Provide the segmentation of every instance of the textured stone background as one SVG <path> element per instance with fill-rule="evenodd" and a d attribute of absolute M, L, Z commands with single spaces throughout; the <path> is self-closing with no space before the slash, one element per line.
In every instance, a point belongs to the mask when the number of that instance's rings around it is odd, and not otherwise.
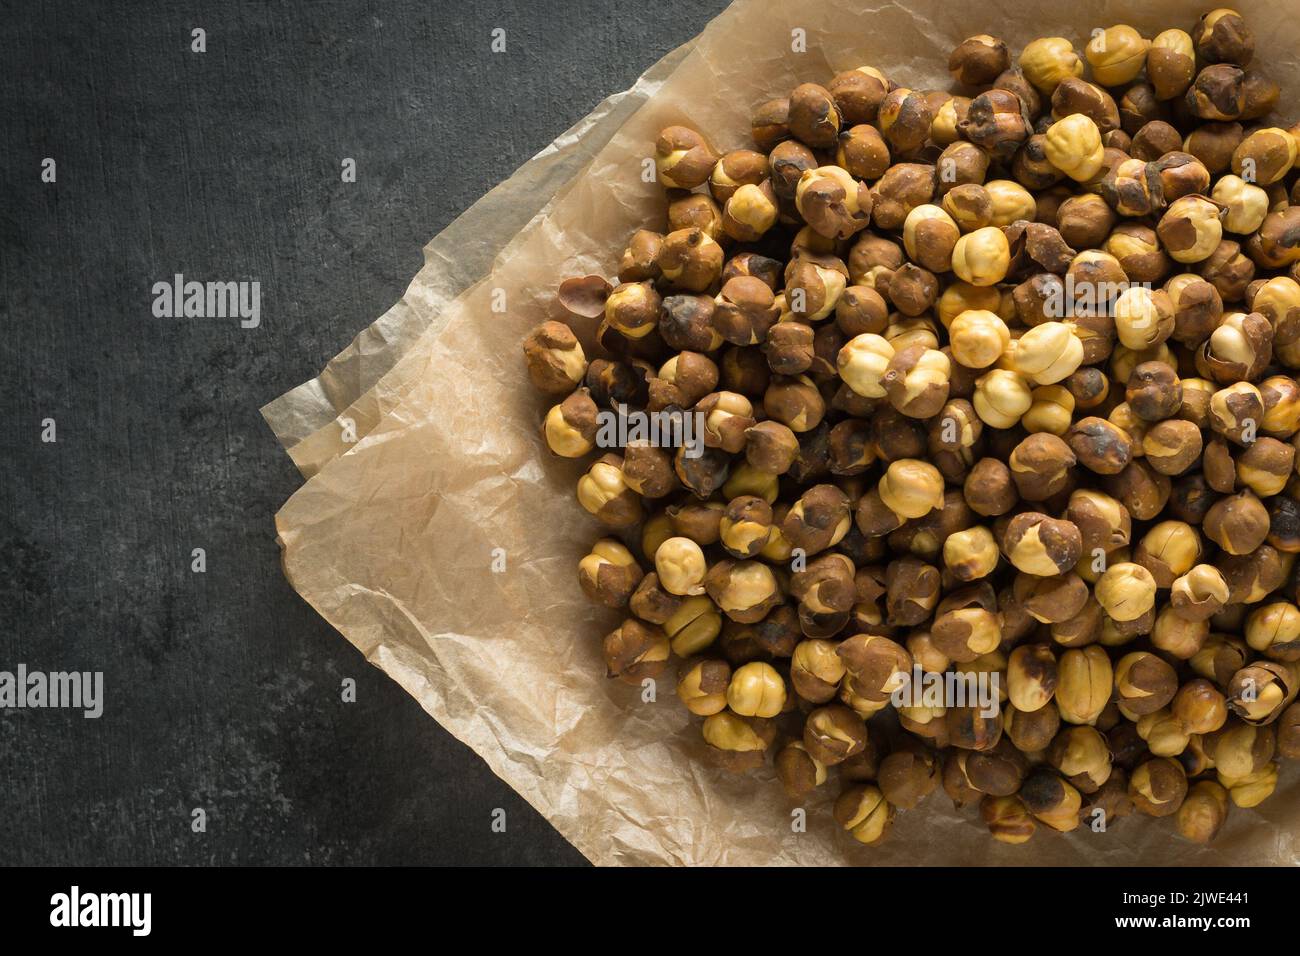
<path fill-rule="evenodd" d="M 271 517 L 300 481 L 257 413 L 258 406 L 312 375 L 353 335 L 396 301 L 421 262 L 421 244 L 608 94 L 627 87 L 650 63 L 700 30 L 724 0 L 292 2 L 0 2 L 0 182 L 0 393 L 0 669 L 104 670 L 107 708 L 99 721 L 64 711 L 0 711 L 0 864 L 213 863 L 581 863 L 580 854 L 299 600 L 281 576 Z M 244 331 L 235 319 L 154 319 L 150 286 L 178 272 L 200 280 L 261 280 L 262 327 Z M 340 183 L 340 160 L 357 159 L 358 182 Z M 340 702 L 342 678 L 357 679 L 359 702 Z M 57 184 L 39 181 L 42 158 L 57 159 Z M 492 28 L 507 29 L 507 53 L 489 52 Z M 207 30 L 207 53 L 190 53 L 191 28 Z M 57 420 L 57 444 L 40 443 L 41 419 Z M 191 808 L 207 809 L 207 833 L 190 832 Z M 190 553 L 206 548 L 208 573 L 190 573 Z M 507 834 L 489 832 L 495 807 L 507 810 Z"/>

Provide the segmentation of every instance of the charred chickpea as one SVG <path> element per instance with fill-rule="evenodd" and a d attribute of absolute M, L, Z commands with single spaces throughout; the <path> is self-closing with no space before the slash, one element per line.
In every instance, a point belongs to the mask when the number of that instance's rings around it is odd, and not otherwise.
<path fill-rule="evenodd" d="M 1117 475 L 1127 467 L 1133 456 L 1133 442 L 1128 433 L 1106 419 L 1090 416 L 1077 421 L 1068 434 L 1067 441 L 1079 463 L 1089 470 L 1102 475 Z"/>
<path fill-rule="evenodd" d="M 1222 239 L 1223 230 L 1220 209 L 1214 202 L 1202 196 L 1191 195 L 1175 200 L 1164 213 L 1157 227 L 1157 232 L 1161 242 L 1171 257 L 1181 263 L 1193 263 L 1205 260 L 1214 252 Z"/>
<path fill-rule="evenodd" d="M 1238 494 L 1221 498 L 1207 512 L 1203 525 L 1204 533 L 1228 554 L 1237 555 L 1249 554 L 1264 544 L 1270 525 L 1268 511 L 1253 492 L 1246 490 Z"/>
<path fill-rule="evenodd" d="M 1171 607 L 1182 616 L 1192 621 L 1206 621 L 1228 602 L 1229 588 L 1220 571 L 1211 565 L 1198 564 L 1177 578 L 1171 586 Z"/>
<path fill-rule="evenodd" d="M 731 679 L 731 667 L 723 660 L 703 660 L 695 663 L 683 673 L 677 685 L 677 695 L 690 712 L 698 716 L 708 716 L 721 712 L 726 706 L 726 692 Z"/>
<path fill-rule="evenodd" d="M 812 229 L 820 235 L 830 238 L 847 239 L 865 227 L 870 220 L 873 202 L 871 193 L 865 184 L 857 180 L 846 170 L 837 166 L 822 166 L 805 171 L 799 178 L 795 193 L 796 207 Z"/>
<path fill-rule="evenodd" d="M 836 642 L 829 640 L 805 640 L 796 645 L 791 659 L 790 678 L 792 686 L 798 696 L 810 702 L 822 704 L 833 700 L 846 671 L 840 658 L 835 652 Z"/>
<path fill-rule="evenodd" d="M 629 550 L 616 539 L 604 538 L 594 543 L 590 553 L 581 560 L 578 568 L 579 582 L 586 596 L 594 602 L 609 607 L 624 607 L 643 577 L 643 573 Z"/>
<path fill-rule="evenodd" d="M 1196 68 L 1194 43 L 1190 35 L 1178 28 L 1161 32 L 1154 37 L 1147 52 L 1146 71 L 1156 99 L 1164 101 L 1178 98 L 1184 95 L 1195 77 Z"/>
<path fill-rule="evenodd" d="M 1236 443 L 1245 445 L 1252 443 L 1264 414 L 1264 404 L 1262 395 L 1257 387 L 1247 382 L 1236 382 L 1213 393 L 1209 405 L 1209 424 L 1214 432 Z"/>
<path fill-rule="evenodd" d="M 921 345 L 914 345 L 897 351 L 891 358 L 880 381 L 892 406 L 907 417 L 926 419 L 933 417 L 943 408 L 948 398 L 951 367 L 949 360 L 943 352 Z"/>
<path fill-rule="evenodd" d="M 982 86 L 990 84 L 1011 65 L 1010 56 L 1006 43 L 996 37 L 983 34 L 967 38 L 955 48 L 949 56 L 948 70 L 959 83 L 969 86 Z"/>
<path fill-rule="evenodd" d="M 1189 734 L 1209 734 L 1219 730 L 1226 723 L 1228 716 L 1225 696 L 1211 681 L 1201 678 L 1196 678 L 1185 683 L 1176 694 L 1171 705 L 1171 711 L 1174 717 L 1179 720 Z"/>
<path fill-rule="evenodd" d="M 967 118 L 972 98 L 961 96 L 952 96 L 942 92 L 931 94 L 934 108 L 934 118 L 931 124 L 929 139 L 934 145 L 946 147 L 960 140 L 959 126 Z"/>
<path fill-rule="evenodd" d="M 779 751 L 775 759 L 775 772 L 790 800 L 798 800 L 810 793 L 827 780 L 827 770 L 825 765 L 811 756 L 802 742 L 794 740 Z"/>
<path fill-rule="evenodd" d="M 970 506 L 976 513 L 990 517 L 1005 514 L 1016 504 L 1018 497 L 1012 476 L 1006 464 L 996 459 L 983 458 L 973 466 L 964 483 L 963 493 Z"/>
<path fill-rule="evenodd" d="M 732 772 L 745 772 L 763 765 L 767 750 L 775 739 L 776 729 L 768 720 L 757 718 L 744 718 L 728 710 L 724 710 L 706 717 L 702 726 L 702 736 L 724 768 Z"/>
<path fill-rule="evenodd" d="M 746 183 L 739 185 L 726 201 L 722 211 L 721 228 L 731 238 L 739 242 L 755 242 L 767 233 L 777 222 L 779 213 L 778 201 L 771 183 L 765 179 L 758 184 Z"/>
<path fill-rule="evenodd" d="M 1025 781 L 1019 796 L 1037 820 L 1058 831 L 1067 832 L 1079 827 L 1082 799 L 1078 789 L 1050 770 L 1041 767 L 1034 770 Z"/>
<path fill-rule="evenodd" d="M 774 377 L 764 393 L 763 404 L 768 416 L 784 424 L 794 432 L 801 433 L 812 431 L 821 423 L 826 411 L 825 403 L 815 383 L 805 375 Z"/>
<path fill-rule="evenodd" d="M 791 134 L 812 149 L 827 149 L 834 146 L 841 127 L 841 118 L 838 107 L 830 91 L 816 84 L 806 83 L 798 86 L 791 92 L 786 122 Z"/>
<path fill-rule="evenodd" d="M 1043 644 L 1019 645 L 1008 658 L 1007 680 L 1010 703 L 1019 711 L 1028 713 L 1036 711 L 1048 704 L 1055 694 L 1058 681 L 1058 669 L 1056 657 L 1050 646 Z"/>
<path fill-rule="evenodd" d="M 668 638 L 660 627 L 640 621 L 630 617 L 618 628 L 608 634 L 603 641 L 603 653 L 608 676 L 633 685 L 639 684 L 643 679 L 656 677 L 663 671 L 671 653 Z"/>
<path fill-rule="evenodd" d="M 875 126 L 861 124 L 852 127 L 840 133 L 836 153 L 836 164 L 848 171 L 853 178 L 859 180 L 878 180 L 890 166 L 890 150 Z"/>
<path fill-rule="evenodd" d="M 718 158 L 707 142 L 698 132 L 682 126 L 669 126 L 661 132 L 656 143 L 655 161 L 661 183 L 670 188 L 693 189 L 702 185 L 706 182 Z"/>
<path fill-rule="evenodd" d="M 1008 463 L 1020 497 L 1024 500 L 1036 502 L 1048 499 L 1065 489 L 1077 460 L 1074 453 L 1062 439 L 1049 433 L 1035 433 L 1023 440 L 1011 453 Z"/>
<path fill-rule="evenodd" d="M 739 558 L 751 558 L 757 556 L 771 539 L 773 528 L 772 507 L 762 498 L 746 494 L 730 501 L 720 523 L 720 542 L 730 555 Z"/>
<path fill-rule="evenodd" d="M 642 510 L 640 497 L 627 485 L 622 470 L 623 460 L 619 455 L 607 454 L 593 463 L 577 484 L 577 497 L 580 504 L 601 523 L 615 529 L 630 527 L 641 520 Z"/>
<path fill-rule="evenodd" d="M 1238 456 L 1236 472 L 1237 480 L 1261 498 L 1271 497 L 1282 494 L 1292 476 L 1296 450 L 1294 446 L 1269 437 L 1259 439 Z"/>
<path fill-rule="evenodd" d="M 799 443 L 794 433 L 788 426 L 776 421 L 768 420 L 757 423 L 746 430 L 745 454 L 747 463 L 758 470 L 775 475 L 784 474 L 791 467 L 799 452 Z"/>
<path fill-rule="evenodd" d="M 904 246 L 909 257 L 921 266 L 937 274 L 951 270 L 954 248 L 962 233 L 957 224 L 942 207 L 931 204 L 924 204 L 911 209 L 904 222 L 903 233 Z"/>
<path fill-rule="evenodd" d="M 658 261 L 664 278 L 676 289 L 699 293 L 707 290 L 720 278 L 724 257 L 721 246 L 699 228 L 686 228 L 669 233 L 665 238 Z M 614 320 L 609 320 L 611 325 L 618 327 Z"/>
<path fill-rule="evenodd" d="M 868 745 L 869 740 L 866 727 L 861 719 L 850 708 L 837 704 L 831 704 L 812 711 L 808 716 L 804 725 L 803 742 L 809 754 L 827 766 L 835 765 L 864 752 Z"/>
<path fill-rule="evenodd" d="M 1247 619 L 1244 633 L 1247 644 L 1254 650 L 1274 660 L 1291 663 L 1300 660 L 1300 609 L 1287 600 L 1264 605 L 1253 611 Z"/>
<path fill-rule="evenodd" d="M 904 87 L 899 87 L 890 91 L 881 102 L 878 108 L 876 123 L 894 151 L 901 154 L 913 153 L 924 144 L 929 135 L 934 113 L 924 94 Z"/>
<path fill-rule="evenodd" d="M 1116 699 L 1121 708 L 1136 716 L 1143 716 L 1160 710 L 1170 703 L 1178 689 L 1177 677 L 1172 667 L 1162 659 L 1151 653 L 1138 651 L 1124 656 L 1115 665 L 1115 687 Z"/>
<path fill-rule="evenodd" d="M 1195 116 L 1203 120 L 1226 122 L 1241 119 L 1246 109 L 1246 88 L 1244 71 L 1235 65 L 1219 63 L 1207 66 L 1199 72 L 1185 98 L 1186 107 Z"/>
<path fill-rule="evenodd" d="M 1209 780 L 1201 780 L 1192 784 L 1185 799 L 1176 812 L 1175 822 L 1179 834 L 1190 841 L 1203 844 L 1211 843 L 1226 822 L 1229 806 L 1228 791 L 1219 783 Z"/>
<path fill-rule="evenodd" d="M 1179 419 L 1170 419 L 1154 424 L 1143 434 L 1141 444 L 1144 456 L 1151 467 L 1161 474 L 1171 476 L 1180 475 L 1192 468 L 1202 456 L 1202 438 L 1200 430 L 1194 423 Z"/>
<path fill-rule="evenodd" d="M 1188 784 L 1185 772 L 1177 762 L 1167 757 L 1156 757 L 1141 764 L 1133 770 L 1129 782 L 1129 795 L 1138 811 L 1144 814 L 1157 817 L 1172 815 L 1177 812 L 1187 793 Z"/>
<path fill-rule="evenodd" d="M 1256 46 L 1253 33 L 1240 13 L 1227 8 L 1218 8 L 1202 16 L 1191 34 L 1197 54 L 1207 63 L 1229 63 L 1245 66 L 1251 61 Z"/>
<path fill-rule="evenodd" d="M 1053 741 L 1047 755 L 1048 762 L 1074 786 L 1083 793 L 1096 793 L 1106 782 L 1112 774 L 1112 757 L 1107 737 L 1093 726 L 1077 725 L 1063 729 Z"/>
<path fill-rule="evenodd" d="M 1261 375 L 1272 355 L 1273 330 L 1267 319 L 1259 313 L 1232 312 L 1225 316 L 1197 353 L 1196 360 L 1198 371 L 1204 376 L 1222 384 L 1255 379 Z"/>
<path fill-rule="evenodd" d="M 558 456 L 572 458 L 583 457 L 595 447 L 598 410 L 587 389 L 583 388 L 576 391 L 562 402 L 549 410 L 544 420 L 543 434 L 549 449 Z"/>
<path fill-rule="evenodd" d="M 568 326 L 556 321 L 548 321 L 534 329 L 524 341 L 523 349 L 530 379 L 539 390 L 549 394 L 567 394 L 580 385 L 587 370 L 587 363 L 581 344 Z"/>
<path fill-rule="evenodd" d="M 894 807 L 887 801 L 879 788 L 871 784 L 858 784 L 844 791 L 835 801 L 833 814 L 838 824 L 860 843 L 872 845 L 882 840 L 895 814 Z"/>
<path fill-rule="evenodd" d="M 704 587 L 712 601 L 728 618 L 739 623 L 755 623 L 762 620 L 772 608 L 780 604 L 783 598 L 781 587 L 770 567 L 758 561 L 726 559 L 715 564 L 705 576 Z"/>
<path fill-rule="evenodd" d="M 952 219 L 963 234 L 991 225 L 993 213 L 992 199 L 987 190 L 981 185 L 973 183 L 964 183 L 946 192 L 941 203 L 942 208 Z"/>
<path fill-rule="evenodd" d="M 1031 122 L 1021 98 L 1010 90 L 994 88 L 979 95 L 972 100 L 965 120 L 959 124 L 959 130 L 970 142 L 984 150 L 994 158 L 1003 161 L 1009 160 L 1032 133 Z"/>
<path fill-rule="evenodd" d="M 1073 568 L 1081 556 L 1082 540 L 1078 529 L 1072 522 L 1053 518 L 1037 512 L 1022 512 L 1011 519 L 1006 528 L 1002 543 L 1003 552 L 1017 569 L 1027 574 L 1047 577 L 1063 573 Z"/>
<path fill-rule="evenodd" d="M 844 122 L 861 124 L 875 121 L 880 104 L 892 86 L 883 73 L 869 65 L 860 67 L 837 74 L 827 87 L 832 96 Z"/>

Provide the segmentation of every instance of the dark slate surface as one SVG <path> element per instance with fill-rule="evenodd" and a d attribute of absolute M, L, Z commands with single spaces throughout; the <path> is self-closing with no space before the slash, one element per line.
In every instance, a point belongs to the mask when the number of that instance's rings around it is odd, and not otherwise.
<path fill-rule="evenodd" d="M 300 481 L 257 414 L 258 406 L 310 376 L 360 329 L 396 301 L 419 265 L 422 243 L 564 129 L 706 23 L 722 0 L 493 2 L 57 3 L 0 3 L 0 169 L 0 313 L 4 423 L 0 430 L 0 669 L 103 670 L 106 701 L 100 720 L 58 710 L 0 710 L 0 863 L 378 863 L 579 864 L 581 856 L 382 673 L 370 667 L 291 590 L 281 575 L 271 516 Z M 235 319 L 155 319 L 150 286 L 178 272 L 200 279 L 261 281 L 262 326 L 245 331 Z M 358 182 L 340 183 L 340 161 L 357 159 Z M 489 52 L 493 28 L 506 29 L 507 53 Z M 192 28 L 206 29 L 207 53 L 190 52 Z M 57 160 L 57 183 L 40 182 L 43 158 Z M 206 549 L 207 573 L 190 571 L 192 548 Z M 340 683 L 355 677 L 359 701 L 342 703 Z M 490 832 L 496 807 L 507 811 L 507 833 Z M 206 833 L 191 831 L 193 808 L 207 811 Z M 42 420 L 55 419 L 57 442 L 41 442 Z"/>

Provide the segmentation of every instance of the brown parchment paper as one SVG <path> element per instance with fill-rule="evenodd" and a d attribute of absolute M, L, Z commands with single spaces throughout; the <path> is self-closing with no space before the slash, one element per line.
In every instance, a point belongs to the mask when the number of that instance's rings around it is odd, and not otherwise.
<path fill-rule="evenodd" d="M 345 385 L 303 385 L 298 420 L 278 433 L 294 447 L 338 425 L 332 387 L 351 404 L 371 400 L 374 412 L 357 440 L 312 456 L 309 480 L 276 515 L 286 574 L 295 588 L 373 663 L 399 682 L 441 724 L 471 747 L 584 854 L 597 864 L 973 864 L 977 865 L 1294 864 L 1300 861 L 1300 783 L 1295 765 L 1285 765 L 1279 791 L 1257 811 L 1235 810 L 1213 848 L 1178 840 L 1169 820 L 1124 819 L 1106 833 L 1040 834 L 1023 848 L 995 844 L 975 817 L 956 813 L 941 792 L 900 816 L 880 847 L 861 848 L 838 833 L 828 815 L 829 786 L 808 804 L 807 832 L 793 832 L 789 808 L 770 769 L 740 778 L 715 770 L 701 759 L 698 728 L 676 701 L 670 677 L 660 680 L 657 702 L 604 678 L 598 645 L 619 615 L 590 607 L 575 582 L 575 565 L 599 531 L 572 497 L 582 465 L 549 457 L 537 432 L 546 404 L 528 388 L 518 348 L 528 329 L 556 313 L 553 290 L 563 276 L 593 272 L 611 275 L 628 234 L 663 215 L 662 192 L 639 178 L 640 166 L 661 126 L 679 122 L 706 130 L 720 149 L 744 145 L 750 108 L 804 80 L 824 81 L 835 71 L 869 62 L 910 86 L 946 86 L 946 52 L 968 34 L 997 31 L 1016 47 L 1045 31 L 1071 37 L 1080 48 L 1092 29 L 1127 21 L 1149 36 L 1170 25 L 1189 27 L 1201 10 L 1188 4 L 1151 0 L 1136 10 L 1106 2 L 949 4 L 931 0 L 737 0 L 653 80 L 653 95 L 639 100 L 579 172 L 497 254 L 487 276 L 455 297 L 436 287 L 421 309 L 410 304 L 443 278 L 421 271 L 403 302 L 422 315 L 394 323 L 414 330 L 374 337 L 375 374 L 338 373 Z M 1273 3 L 1242 2 L 1259 36 L 1261 61 L 1294 94 L 1300 28 Z M 490 309 L 494 290 L 504 290 L 510 307 L 504 315 Z M 791 52 L 794 29 L 806 30 L 807 53 Z M 359 363 L 366 348 L 353 343 L 342 364 Z"/>

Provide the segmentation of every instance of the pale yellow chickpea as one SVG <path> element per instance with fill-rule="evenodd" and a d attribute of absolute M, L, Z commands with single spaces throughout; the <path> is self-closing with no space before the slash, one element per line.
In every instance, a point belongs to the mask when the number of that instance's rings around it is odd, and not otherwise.
<path fill-rule="evenodd" d="M 700 545 L 691 539 L 679 536 L 666 539 L 654 553 L 655 568 L 662 587 L 673 595 L 698 595 L 704 592 L 704 579 L 707 572 L 707 563 Z"/>
<path fill-rule="evenodd" d="M 945 328 L 951 328 L 953 320 L 963 312 L 977 310 L 987 311 L 1001 316 L 1002 296 L 998 288 L 977 286 L 961 281 L 955 281 L 950 284 L 939 297 L 936 307 L 939 318 Z"/>
<path fill-rule="evenodd" d="M 1049 385 L 1035 388 L 1032 393 L 1032 404 L 1021 420 L 1022 426 L 1030 433 L 1044 432 L 1061 436 L 1065 435 L 1071 426 L 1075 404 L 1075 399 L 1068 389 L 1060 385 Z"/>
<path fill-rule="evenodd" d="M 1109 87 L 1121 86 L 1133 81 L 1142 70 L 1145 65 L 1149 42 L 1132 26 L 1120 24 L 1095 33 L 1083 52 L 1091 67 L 1094 80 L 1101 85 Z"/>
<path fill-rule="evenodd" d="M 1039 385 L 1049 385 L 1063 380 L 1077 370 L 1083 359 L 1083 345 L 1069 325 L 1061 322 L 1045 322 L 1026 331 L 1018 341 L 1014 356 L 1015 370 L 1028 380 Z"/>
<path fill-rule="evenodd" d="M 949 327 L 950 344 L 953 357 L 958 363 L 968 368 L 981 369 L 994 364 L 1010 344 L 1010 333 L 1004 321 L 995 312 L 984 310 L 966 310 L 956 317 Z"/>
<path fill-rule="evenodd" d="M 1259 186 L 1249 183 L 1236 175 L 1225 175 L 1214 185 L 1211 198 L 1227 207 L 1223 225 L 1228 232 L 1240 235 L 1250 235 L 1259 229 L 1269 211 L 1270 203 L 1267 192 Z"/>
<path fill-rule="evenodd" d="M 840 376 L 854 392 L 867 398 L 883 398 L 886 394 L 882 379 L 895 352 L 894 346 L 882 336 L 871 333 L 865 333 L 855 337 L 843 346 L 838 354 L 837 363 Z"/>
<path fill-rule="evenodd" d="M 731 710 L 739 715 L 769 718 L 777 716 L 784 706 L 787 694 L 784 682 L 779 673 L 769 664 L 762 662 L 750 662 L 738 668 L 733 675 L 727 689 L 727 703 Z"/>
<path fill-rule="evenodd" d="M 1030 408 L 1032 404 L 1031 389 L 1023 377 L 1014 371 L 1003 369 L 993 369 L 976 381 L 975 393 L 972 403 L 980 419 L 993 428 L 1012 428 Z"/>
<path fill-rule="evenodd" d="M 1046 37 L 1033 40 L 1023 48 L 1019 60 L 1019 64 L 1027 79 L 1041 92 L 1050 95 L 1063 80 L 1069 77 L 1081 77 L 1083 73 L 1083 62 L 1068 39 L 1060 37 Z"/>
<path fill-rule="evenodd" d="M 1000 228 L 989 226 L 962 236 L 955 245 L 952 258 L 952 270 L 964 281 L 977 286 L 991 286 L 1005 279 L 1010 265 L 1010 251 L 1006 236 Z"/>
<path fill-rule="evenodd" d="M 1124 291 L 1115 301 L 1113 315 L 1117 335 L 1121 344 L 1128 349 L 1139 351 L 1151 348 L 1165 341 L 1173 330 L 1174 319 L 1171 300 L 1168 294 L 1162 290 L 1153 290 L 1144 286 L 1133 286 Z"/>
<path fill-rule="evenodd" d="M 901 459 L 891 463 L 879 481 L 877 490 L 883 503 L 898 516 L 906 519 L 921 518 L 931 511 L 944 508 L 944 480 L 937 468 L 927 462 L 914 459 Z"/>
<path fill-rule="evenodd" d="M 1044 149 L 1048 161 L 1056 168 L 1074 180 L 1082 182 L 1091 179 L 1101 168 L 1104 157 L 1104 149 L 1096 122 L 1084 114 L 1076 113 L 1068 116 L 1053 124 L 1045 134 Z"/>
<path fill-rule="evenodd" d="M 1033 195 L 1022 185 L 1011 180 L 995 180 L 985 183 L 985 189 L 992 203 L 992 216 L 990 225 L 998 228 L 1010 225 L 1019 220 L 1035 220 L 1037 211 L 1037 203 Z"/>

